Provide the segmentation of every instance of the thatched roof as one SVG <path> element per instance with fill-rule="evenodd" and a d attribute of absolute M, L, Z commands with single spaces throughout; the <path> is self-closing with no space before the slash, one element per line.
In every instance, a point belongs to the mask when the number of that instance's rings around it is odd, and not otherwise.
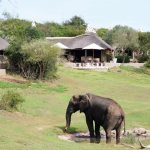
<path fill-rule="evenodd" d="M 9 43 L 5 40 L 0 37 L 0 50 L 2 50 L 6 49 L 9 45 Z"/>
<path fill-rule="evenodd" d="M 75 37 L 47 37 L 46 39 L 50 41 L 50 42 L 54 44 L 59 43 L 61 43 L 67 47 L 69 48 L 67 49 L 84 49 L 84 48 L 89 46 L 90 45 L 97 45 L 97 47 L 99 47 L 103 49 L 109 49 L 113 50 L 113 48 L 103 40 L 94 33 L 85 33 L 87 34 L 83 34 Z"/>

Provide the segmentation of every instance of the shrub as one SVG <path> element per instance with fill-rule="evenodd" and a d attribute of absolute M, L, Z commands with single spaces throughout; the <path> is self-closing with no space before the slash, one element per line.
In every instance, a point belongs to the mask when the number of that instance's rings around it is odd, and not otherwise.
<path fill-rule="evenodd" d="M 48 41 L 44 40 L 34 40 L 30 42 L 24 42 L 23 44 L 19 42 L 15 42 L 11 44 L 11 45 L 6 52 L 7 57 L 8 57 L 11 68 L 12 69 L 18 73 L 19 73 L 24 77 L 28 79 L 42 79 L 40 80 L 47 79 L 52 79 L 56 77 L 56 73 L 57 69 L 58 59 L 60 55 L 61 50 L 57 47 L 52 46 Z"/>
<path fill-rule="evenodd" d="M 20 105 L 25 101 L 23 97 L 22 99 L 22 97 L 19 93 L 12 91 L 7 91 L 2 97 L 2 98 L 0 102 L 0 109 L 2 110 L 13 111 L 17 111 Z"/>
<path fill-rule="evenodd" d="M 7 56 L 9 63 L 9 69 L 11 70 L 13 69 L 17 71 L 18 73 L 20 69 L 21 68 L 19 68 L 21 60 L 23 59 L 23 54 L 21 52 L 21 46 L 22 42 L 18 40 L 19 41 L 15 41 L 11 42 L 8 48 L 5 52 L 6 57 Z"/>
<path fill-rule="evenodd" d="M 22 73 L 24 77 L 32 79 L 41 79 L 41 80 L 49 78 L 53 79 L 56 75 L 57 67 L 58 57 L 60 53 L 60 49 L 51 45 L 48 41 L 44 40 L 36 40 L 29 43 L 24 43 L 22 46 L 22 52 L 24 56 L 23 59 L 20 64 L 20 68 Z"/>
<path fill-rule="evenodd" d="M 150 68 L 150 58 L 145 64 L 144 66 L 148 68 Z"/>
<path fill-rule="evenodd" d="M 124 63 L 129 63 L 130 61 L 130 57 L 126 55 L 127 56 L 119 55 L 117 57 L 116 55 L 117 61 L 117 63 L 123 63 L 124 60 Z"/>
<path fill-rule="evenodd" d="M 137 59 L 139 63 L 143 63 L 147 61 L 148 60 L 148 56 L 146 55 L 142 55 L 137 58 Z"/>

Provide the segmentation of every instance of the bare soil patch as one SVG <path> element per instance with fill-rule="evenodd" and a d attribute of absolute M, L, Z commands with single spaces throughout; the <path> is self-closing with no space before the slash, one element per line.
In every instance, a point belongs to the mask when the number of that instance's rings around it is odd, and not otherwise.
<path fill-rule="evenodd" d="M 4 76 L 0 76 L 0 81 L 5 81 L 17 83 L 23 84 L 28 82 L 26 79 L 18 77 L 16 77 L 9 75 L 2 75 Z"/>
<path fill-rule="evenodd" d="M 90 143 L 90 137 L 88 131 L 87 133 L 83 133 L 82 132 L 78 133 L 74 133 L 72 134 L 66 133 L 62 135 L 59 135 L 58 138 L 64 140 L 70 141 L 81 142 L 89 141 Z M 123 130 L 121 136 L 121 137 L 131 135 L 137 138 L 139 137 L 140 138 L 150 138 L 150 130 L 148 130 L 144 128 L 135 128 L 133 129 L 127 130 L 125 135 L 124 134 Z M 101 140 L 105 140 L 106 139 L 106 135 L 104 131 L 101 131 Z M 112 131 L 112 139 L 115 140 L 116 135 L 115 131 Z"/>

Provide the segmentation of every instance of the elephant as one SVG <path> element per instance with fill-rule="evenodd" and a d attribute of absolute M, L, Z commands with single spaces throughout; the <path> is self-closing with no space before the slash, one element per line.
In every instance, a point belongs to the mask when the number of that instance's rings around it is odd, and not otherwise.
<path fill-rule="evenodd" d="M 70 100 L 68 106 L 66 110 L 66 126 L 64 130 L 66 132 L 67 132 L 70 126 L 71 122 L 71 115 L 79 110 L 81 114 L 82 112 L 85 114 L 86 122 L 89 132 L 90 136 L 90 142 L 93 143 L 93 142 L 100 143 L 101 138 L 100 131 L 100 126 L 102 126 L 106 134 L 106 143 L 111 143 L 111 130 L 115 130 L 116 132 L 116 144 L 120 143 L 121 128 L 123 124 L 124 126 L 124 134 L 125 132 L 125 114 L 123 110 L 119 104 L 115 101 L 109 98 L 107 98 L 99 96 L 90 93 L 86 93 L 88 94 L 73 96 Z M 95 122 L 95 130 L 94 132 L 94 127 L 93 122 Z"/>

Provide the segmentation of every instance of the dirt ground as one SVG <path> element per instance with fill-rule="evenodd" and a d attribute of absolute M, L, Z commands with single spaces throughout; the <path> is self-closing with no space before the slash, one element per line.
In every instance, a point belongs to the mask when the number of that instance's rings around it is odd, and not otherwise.
<path fill-rule="evenodd" d="M 72 141 L 78 142 L 89 141 L 90 139 L 88 131 L 87 133 L 74 133 L 72 134 L 66 133 L 62 135 L 60 135 L 57 137 L 63 140 Z M 150 130 L 146 130 L 145 128 L 136 128 L 128 130 L 127 130 L 124 136 L 124 131 L 122 131 L 121 136 L 121 138 L 125 136 L 131 135 L 138 138 L 150 138 Z M 101 139 L 104 140 L 106 139 L 106 136 L 104 131 L 101 131 Z M 112 136 L 112 139 L 115 139 L 116 135 L 115 131 L 113 131 L 111 132 Z"/>
<path fill-rule="evenodd" d="M 23 84 L 29 82 L 23 78 L 15 76 L 7 75 L 0 75 L 0 81 L 6 81 L 10 82 L 19 83 Z"/>

